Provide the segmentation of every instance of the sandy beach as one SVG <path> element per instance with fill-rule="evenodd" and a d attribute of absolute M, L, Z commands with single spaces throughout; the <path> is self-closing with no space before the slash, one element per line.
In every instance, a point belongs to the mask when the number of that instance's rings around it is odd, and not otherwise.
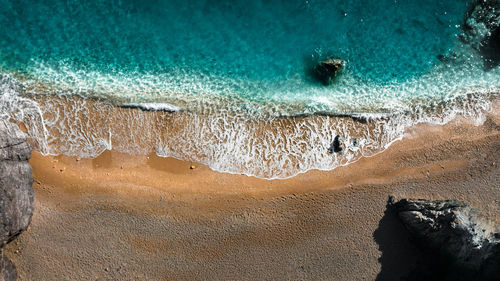
<path fill-rule="evenodd" d="M 380 1 L 353 0 L 277 1 L 169 1 L 62 1 L 4 0 L 0 14 L 0 253 L 0 281 L 103 280 L 257 280 L 496 281 L 500 273 L 500 0 Z"/>
<path fill-rule="evenodd" d="M 151 155 L 135 156 L 109 151 L 94 159 L 59 156 L 45 156 L 33 151 L 32 160 L 36 203 L 31 225 L 17 240 L 7 246 L 7 255 L 17 267 L 20 280 L 257 280 L 283 279 L 290 280 L 398 280 L 412 269 L 420 251 L 411 244 L 405 230 L 395 217 L 386 211 L 387 196 L 433 199 L 454 199 L 466 201 L 496 223 L 500 222 L 500 106 L 497 101 L 483 125 L 477 126 L 466 119 L 459 118 L 446 125 L 421 125 L 408 129 L 403 140 L 397 142 L 382 153 L 330 171 L 311 171 L 286 180 L 264 180 L 246 176 L 219 173 L 199 164 Z"/>

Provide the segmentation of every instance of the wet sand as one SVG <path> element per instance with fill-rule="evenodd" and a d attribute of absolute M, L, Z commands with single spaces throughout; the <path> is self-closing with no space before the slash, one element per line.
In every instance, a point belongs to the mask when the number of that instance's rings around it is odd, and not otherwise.
<path fill-rule="evenodd" d="M 34 152 L 31 161 L 35 183 L 36 206 L 30 229 L 7 247 L 7 254 L 17 267 L 20 280 L 199 280 L 214 279 L 245 280 L 290 279 L 329 280 L 396 280 L 411 270 L 420 253 L 410 242 L 403 228 L 391 214 L 385 212 L 385 204 L 388 196 L 434 199 L 456 199 L 466 201 L 498 224 L 500 219 L 500 107 L 497 102 L 484 124 L 476 127 L 462 117 L 444 126 L 420 125 L 408 130 L 405 137 L 380 154 L 331 171 L 310 171 L 287 180 L 264 180 L 242 175 L 221 174 L 199 164 L 151 155 L 135 157 L 108 150 L 96 159 L 44 156 Z"/>

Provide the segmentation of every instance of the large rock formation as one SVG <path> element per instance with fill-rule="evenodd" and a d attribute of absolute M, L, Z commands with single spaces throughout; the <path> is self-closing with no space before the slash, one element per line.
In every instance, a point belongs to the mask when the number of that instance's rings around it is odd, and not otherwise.
<path fill-rule="evenodd" d="M 465 42 L 468 43 L 479 52 L 483 57 L 486 69 L 490 69 L 500 65 L 500 0 L 475 0 L 466 15 L 463 25 L 463 33 L 460 38 Z"/>
<path fill-rule="evenodd" d="M 34 192 L 32 186 L 33 181 L 32 174 L 32 169 L 28 162 L 31 155 L 31 147 L 26 141 L 26 134 L 21 131 L 17 125 L 4 120 L 0 120 L 0 239 L 1 247 L 0 251 L 3 257 L 0 261 L 0 280 L 15 280 L 17 276 L 14 266 L 3 255 L 3 247 L 17 236 L 28 227 L 33 213 L 34 203 Z"/>
<path fill-rule="evenodd" d="M 421 249 L 428 254 L 430 264 L 423 269 L 419 268 L 409 280 L 418 280 L 422 278 L 429 280 L 499 280 L 500 276 L 500 230 L 481 218 L 479 212 L 469 207 L 467 203 L 456 201 L 436 201 L 403 199 L 395 203 L 391 196 L 388 205 L 398 216 Z"/>

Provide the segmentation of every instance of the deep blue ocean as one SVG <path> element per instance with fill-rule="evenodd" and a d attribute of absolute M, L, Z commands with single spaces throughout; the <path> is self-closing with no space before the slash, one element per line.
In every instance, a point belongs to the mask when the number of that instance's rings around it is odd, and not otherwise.
<path fill-rule="evenodd" d="M 126 0 L 103 1 L 19 0 L 0 0 L 0 70 L 2 74 L 34 89 L 30 94 L 53 96 L 68 95 L 105 100 L 117 105 L 137 104 L 160 105 L 173 109 L 196 113 L 204 112 L 246 115 L 258 119 L 264 116 L 289 116 L 320 113 L 361 115 L 410 113 L 439 105 L 460 96 L 500 88 L 500 72 L 496 69 L 485 71 L 479 54 L 457 39 L 470 1 L 460 0 L 350 0 L 267 1 L 165 0 L 148 1 Z M 332 85 L 325 86 L 309 75 L 311 67 L 327 57 L 341 57 L 346 64 Z M 312 168 L 326 169 L 334 165 L 319 166 L 313 163 L 297 169 L 302 171 Z M 202 162 L 227 161 L 214 156 L 208 160 L 190 157 Z M 166 156 L 189 157 L 179 154 L 171 147 Z M 210 144 L 215 154 L 225 150 Z M 61 153 L 76 154 L 74 150 L 68 149 Z M 56 123 L 47 124 L 45 130 L 50 130 Z"/>

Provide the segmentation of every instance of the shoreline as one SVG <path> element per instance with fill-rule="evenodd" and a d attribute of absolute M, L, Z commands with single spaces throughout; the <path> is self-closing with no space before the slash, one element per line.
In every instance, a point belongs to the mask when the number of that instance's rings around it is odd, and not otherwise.
<path fill-rule="evenodd" d="M 279 278 L 296 279 L 307 278 L 341 280 L 348 275 L 354 280 L 400 277 L 409 272 L 419 254 L 400 225 L 384 211 L 388 196 L 434 199 L 455 199 L 468 202 L 494 222 L 500 223 L 500 137 L 500 117 L 495 106 L 483 125 L 476 126 L 466 119 L 456 120 L 443 126 L 422 124 L 408 130 L 404 139 L 393 144 L 384 152 L 329 171 L 311 171 L 286 180 L 265 180 L 247 176 L 219 173 L 199 164 L 151 155 L 135 156 L 109 151 L 94 159 L 60 156 L 43 156 L 35 151 L 30 161 L 33 169 L 36 204 L 32 224 L 14 243 L 8 245 L 6 252 L 18 269 L 20 280 L 52 280 L 85 278 L 91 280 L 137 279 L 141 280 L 198 279 L 202 276 L 212 276 L 223 279 L 268 279 Z"/>
<path fill-rule="evenodd" d="M 455 112 L 452 119 L 444 118 L 443 123 L 436 123 L 421 121 L 409 127 L 404 126 L 404 129 L 400 136 L 391 140 L 382 147 L 362 155 L 354 156 L 355 160 L 350 160 L 345 163 L 339 163 L 338 167 L 330 168 L 312 168 L 308 170 L 298 172 L 287 177 L 262 177 L 242 172 L 222 171 L 212 167 L 211 170 L 215 172 L 224 174 L 241 175 L 266 180 L 287 180 L 311 172 L 327 172 L 342 167 L 348 166 L 362 159 L 376 156 L 384 151 L 392 145 L 417 132 L 422 127 L 428 127 L 432 128 L 436 127 L 445 126 L 451 123 L 462 123 L 467 126 L 471 125 L 482 126 L 485 120 L 489 118 L 497 119 L 500 111 L 500 98 L 493 98 L 488 104 L 488 110 L 476 112 L 471 120 L 470 116 L 465 117 Z M 282 135 L 286 138 L 286 133 L 291 133 L 287 129 L 293 128 L 294 123 L 304 120 L 309 120 L 311 124 L 321 122 L 316 118 L 323 118 L 335 120 L 341 124 L 346 121 L 352 121 L 353 125 L 347 129 L 347 134 L 357 129 L 356 124 L 365 129 L 371 131 L 381 124 L 376 123 L 377 120 L 388 120 L 390 117 L 377 117 L 372 120 L 366 117 L 359 117 L 355 115 L 320 115 L 288 116 L 277 117 L 278 122 L 270 124 L 267 121 L 257 122 L 252 126 L 259 127 L 257 134 L 263 134 L 267 130 L 275 132 L 285 129 Z M 195 160 L 190 160 L 180 159 L 183 157 L 167 156 L 143 150 L 148 153 L 124 153 L 113 148 L 104 150 L 95 157 L 88 157 L 75 155 L 69 156 L 62 154 L 45 154 L 41 153 L 41 156 L 48 157 L 52 157 L 93 159 L 110 158 L 110 154 L 118 155 L 119 158 L 124 158 L 131 157 L 143 162 L 144 157 L 158 159 L 171 159 L 166 161 L 158 160 L 153 160 L 168 165 L 168 162 L 175 161 L 194 163 L 199 166 L 207 167 L 211 166 Z M 182 114 L 182 112 L 176 111 L 174 112 L 154 109 L 150 110 L 144 110 L 138 107 L 130 107 L 112 106 L 112 110 L 122 114 L 122 110 L 131 110 L 129 114 L 149 114 L 146 119 L 153 119 L 157 122 L 161 120 L 167 122 L 167 126 L 184 127 L 187 117 L 177 118 L 176 114 Z M 342 157 L 346 149 L 351 149 L 344 141 L 341 153 L 328 152 L 333 157 Z M 90 102 L 89 107 L 95 106 L 95 101 L 77 98 L 76 100 L 85 103 Z M 18 122 L 20 127 L 23 132 L 27 133 L 28 129 L 24 123 Z M 62 104 L 67 107 L 67 101 L 62 100 Z M 328 143 L 324 150 L 329 150 L 332 148 L 325 149 L 332 144 Z M 341 130 L 339 136 L 346 133 Z M 182 124 L 174 124 L 179 120 Z M 154 118 L 155 114 L 162 116 Z M 430 119 L 440 119 L 435 117 L 430 117 Z M 109 141 L 112 148 L 111 142 L 111 135 Z M 349 137 L 353 140 L 358 138 Z M 155 145 L 147 143 L 152 147 Z M 148 142 L 149 140 L 139 139 Z M 143 117 L 147 115 L 137 115 Z M 99 122 L 101 118 L 96 118 Z M 279 127 L 272 126 L 277 124 Z M 74 96 L 68 99 L 74 99 Z M 156 126 L 162 126 L 157 123 Z"/>
<path fill-rule="evenodd" d="M 262 188 L 273 187 L 269 190 L 259 190 L 265 193 L 269 191 L 288 192 L 288 188 L 308 182 L 312 185 L 326 186 L 330 189 L 344 188 L 349 185 L 361 185 L 368 182 L 382 184 L 394 181 L 399 181 L 403 178 L 419 179 L 423 178 L 418 168 L 404 165 L 397 168 L 385 163 L 386 160 L 403 153 L 393 152 L 400 150 L 404 152 L 410 147 L 419 147 L 419 150 L 432 149 L 431 145 L 424 143 L 428 134 L 437 136 L 437 141 L 443 141 L 450 133 L 450 129 L 466 128 L 472 131 L 489 126 L 498 126 L 500 122 L 500 114 L 489 114 L 486 124 L 478 125 L 462 116 L 445 125 L 425 124 L 420 124 L 408 129 L 400 139 L 396 140 L 386 150 L 379 152 L 374 155 L 362 157 L 355 162 L 337 167 L 331 170 L 323 170 L 313 169 L 288 178 L 268 179 L 241 174 L 221 172 L 214 170 L 203 164 L 192 161 L 181 160 L 176 158 L 159 156 L 153 153 L 145 155 L 132 155 L 111 150 L 107 150 L 95 158 L 85 158 L 61 155 L 57 156 L 43 155 L 34 151 L 30 163 L 35 167 L 39 167 L 33 175 L 38 175 L 43 181 L 60 177 L 76 181 L 85 180 L 78 174 L 86 174 L 94 176 L 87 184 L 92 185 L 98 184 L 94 179 L 105 180 L 105 185 L 114 182 L 122 183 L 127 182 L 131 183 L 146 180 L 148 186 L 159 188 L 163 184 L 184 182 L 190 186 L 194 185 L 200 178 L 224 184 L 215 189 L 208 186 L 199 189 L 179 190 L 177 192 L 196 192 L 207 193 L 230 192 L 245 193 L 245 189 L 254 190 L 251 186 L 258 186 Z M 441 164 L 435 163 L 429 167 L 435 168 L 437 164 L 443 169 L 454 171 L 463 168 L 463 161 L 457 160 Z M 147 180 L 144 176 L 153 173 L 161 180 Z M 236 190 L 230 183 L 234 180 L 244 185 Z M 388 171 L 392 172 L 390 181 L 385 178 Z M 451 140 L 458 140 L 463 136 L 452 136 Z M 477 138 L 488 137 L 489 134 L 477 135 Z M 365 171 L 364 175 L 359 175 L 359 170 Z M 500 109 L 500 102 L 493 110 Z M 140 175 L 140 179 L 133 178 Z M 441 174 L 436 170 L 436 175 Z"/>
<path fill-rule="evenodd" d="M 404 140 L 409 141 L 420 138 L 428 131 L 436 132 L 440 131 L 443 135 L 447 127 L 466 127 L 470 128 L 479 127 L 484 127 L 486 123 L 492 123 L 497 124 L 500 120 L 500 100 L 497 99 L 491 103 L 490 110 L 485 113 L 486 119 L 482 124 L 477 124 L 475 120 L 471 120 L 463 116 L 459 116 L 444 124 L 439 124 L 421 123 L 408 128 L 401 137 L 392 141 L 388 147 L 372 155 L 367 156 L 363 156 L 354 162 L 336 167 L 328 170 L 312 169 L 287 178 L 262 178 L 241 173 L 235 173 L 223 172 L 211 169 L 205 164 L 194 161 L 184 160 L 173 157 L 166 157 L 158 155 L 154 153 L 139 155 L 124 153 L 113 150 L 106 150 L 101 154 L 96 157 L 90 158 L 85 158 L 78 156 L 54 155 L 44 155 L 39 152 L 33 151 L 33 161 L 52 161 L 52 163 L 64 162 L 63 165 L 52 164 L 53 168 L 57 170 L 60 165 L 64 170 L 68 167 L 75 169 L 87 169 L 90 171 L 94 168 L 103 167 L 116 172 L 118 168 L 117 162 L 124 161 L 130 165 L 130 163 L 137 163 L 131 167 L 136 168 L 142 165 L 147 165 L 149 168 L 173 174 L 183 174 L 193 169 L 189 167 L 193 166 L 205 172 L 214 173 L 223 175 L 234 176 L 252 179 L 258 181 L 282 181 L 286 182 L 296 178 L 309 177 L 320 177 L 337 169 L 346 169 L 357 162 L 369 159 L 385 153 L 385 151 L 395 144 Z M 26 127 L 21 123 L 21 129 L 25 132 L 27 131 Z M 120 168 L 122 171 L 124 165 L 122 164 Z M 343 115 L 341 118 L 350 118 Z"/>
<path fill-rule="evenodd" d="M 311 170 L 327 171 L 382 152 L 393 143 L 401 139 L 407 128 L 422 124 L 445 124 L 462 115 L 479 122 L 485 119 L 487 108 L 498 107 L 499 99 L 493 94 L 489 98 L 471 96 L 464 99 L 457 99 L 447 105 L 437 105 L 434 113 L 413 115 L 401 114 L 388 118 L 361 119 L 356 116 L 343 115 L 335 117 L 321 115 L 288 117 L 277 117 L 260 120 L 249 119 L 243 115 L 222 113 L 216 114 L 199 114 L 187 112 L 145 111 L 139 108 L 126 108 L 112 105 L 105 102 L 75 97 L 41 98 L 32 102 L 39 112 L 34 111 L 19 118 L 18 123 L 25 122 L 36 150 L 46 155 L 71 155 L 86 158 L 93 158 L 108 150 L 135 155 L 144 155 L 154 153 L 163 157 L 169 157 L 202 163 L 219 172 L 252 176 L 267 179 L 287 179 Z M 332 146 L 337 137 L 341 153 L 332 153 Z"/>

